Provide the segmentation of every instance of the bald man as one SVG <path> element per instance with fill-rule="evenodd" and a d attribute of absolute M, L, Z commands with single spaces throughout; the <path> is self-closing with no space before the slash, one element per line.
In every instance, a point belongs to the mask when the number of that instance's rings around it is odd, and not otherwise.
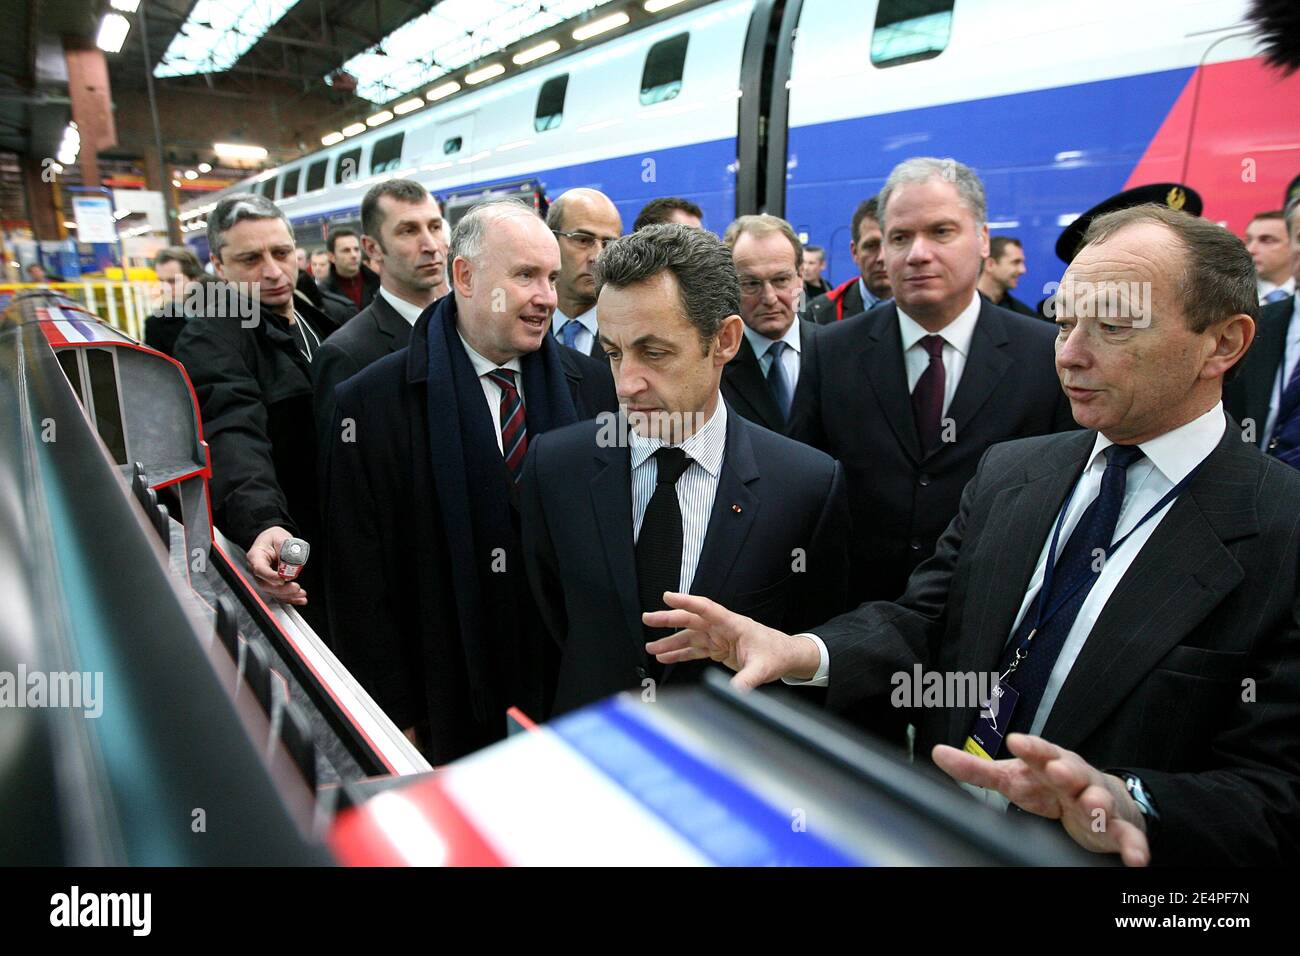
<path fill-rule="evenodd" d="M 596 189 L 576 188 L 563 193 L 548 209 L 547 224 L 558 240 L 561 254 L 561 268 L 556 283 L 557 304 L 551 326 L 552 331 L 560 342 L 601 361 L 607 360 L 599 344 L 596 305 L 596 287 L 591 268 L 605 245 L 622 235 L 621 215 L 609 197 Z"/>

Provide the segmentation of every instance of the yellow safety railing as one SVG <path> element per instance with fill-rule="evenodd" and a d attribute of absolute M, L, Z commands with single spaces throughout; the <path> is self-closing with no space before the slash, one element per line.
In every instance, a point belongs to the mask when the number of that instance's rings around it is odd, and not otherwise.
<path fill-rule="evenodd" d="M 162 283 L 156 280 L 118 281 L 99 279 L 87 279 L 73 282 L 21 283 L 0 283 L 0 313 L 6 308 L 13 296 L 22 291 L 40 289 L 55 291 L 77 302 L 112 326 L 139 341 L 143 341 L 145 319 L 162 303 Z"/>

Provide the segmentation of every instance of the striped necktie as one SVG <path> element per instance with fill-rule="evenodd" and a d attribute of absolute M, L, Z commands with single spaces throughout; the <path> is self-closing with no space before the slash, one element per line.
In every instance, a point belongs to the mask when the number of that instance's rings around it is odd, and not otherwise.
<path fill-rule="evenodd" d="M 501 392 L 499 414 L 503 458 L 515 483 L 519 480 L 527 447 L 527 438 L 524 405 L 515 384 L 515 372 L 509 369 L 499 368 L 487 373 L 488 378 L 498 386 Z"/>

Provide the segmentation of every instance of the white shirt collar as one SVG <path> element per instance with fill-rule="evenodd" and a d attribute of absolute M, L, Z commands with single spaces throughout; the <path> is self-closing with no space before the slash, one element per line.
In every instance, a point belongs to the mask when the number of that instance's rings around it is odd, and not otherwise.
<path fill-rule="evenodd" d="M 1146 456 L 1171 484 L 1177 484 L 1208 456 L 1221 440 L 1226 428 L 1226 418 L 1221 400 L 1210 410 L 1192 421 L 1139 445 Z M 1090 468 L 1100 453 L 1114 443 L 1098 432 L 1088 464 Z"/>
<path fill-rule="evenodd" d="M 425 307 L 413 304 L 391 292 L 381 285 L 379 292 L 401 317 L 413 326 L 423 312 Z"/>
<path fill-rule="evenodd" d="M 748 325 L 743 325 L 743 331 L 757 357 L 762 358 L 775 340 L 770 339 L 751 329 Z M 800 320 L 796 317 L 780 340 L 785 342 L 795 353 L 800 353 Z"/>
<path fill-rule="evenodd" d="M 578 321 L 594 338 L 597 334 L 598 326 L 595 304 L 585 312 L 578 316 L 570 317 L 557 307 L 554 311 L 551 327 L 554 335 L 559 338 L 561 327 L 571 319 Z"/>
<path fill-rule="evenodd" d="M 698 462 L 714 479 L 719 475 L 725 446 L 727 411 L 726 404 L 719 393 L 715 410 L 708 420 L 679 445 L 691 460 Z M 637 468 L 651 457 L 659 448 L 667 447 L 672 444 L 659 438 L 645 438 L 633 429 L 629 429 L 629 440 L 632 470 Z"/>
<path fill-rule="evenodd" d="M 1274 291 L 1280 289 L 1290 294 L 1294 294 L 1296 287 L 1296 281 L 1294 275 L 1282 283 L 1277 284 L 1261 279 L 1257 279 L 1257 287 L 1260 300 Z"/>
<path fill-rule="evenodd" d="M 964 356 L 968 356 L 981 306 L 981 299 L 978 292 L 973 292 L 971 302 L 955 319 L 937 333 L 950 345 Z M 931 334 L 904 312 L 901 306 L 897 309 L 903 348 L 905 352 L 914 346 L 925 336 Z"/>
<path fill-rule="evenodd" d="M 492 362 L 473 349 L 458 329 L 458 335 L 474 368 L 476 375 L 481 377 L 499 368 L 506 368 L 521 374 L 522 368 L 520 360 L 517 356 L 503 365 Z"/>

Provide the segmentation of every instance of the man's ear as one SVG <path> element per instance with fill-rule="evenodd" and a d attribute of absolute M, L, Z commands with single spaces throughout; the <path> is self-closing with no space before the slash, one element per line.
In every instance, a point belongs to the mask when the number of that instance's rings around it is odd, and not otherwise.
<path fill-rule="evenodd" d="M 468 258 L 461 256 L 453 260 L 451 269 L 452 283 L 454 290 L 463 296 L 470 297 L 473 293 L 474 270 L 473 265 Z"/>
<path fill-rule="evenodd" d="M 373 262 L 383 263 L 383 249 L 379 242 L 370 236 L 361 236 L 361 244 L 364 256 Z"/>
<path fill-rule="evenodd" d="M 981 254 L 986 263 L 990 256 L 990 236 L 988 226 L 986 222 L 981 228 Z"/>
<path fill-rule="evenodd" d="M 215 254 L 211 254 L 210 260 L 218 277 L 224 280 L 226 278 L 224 272 L 222 262 L 219 256 Z"/>
<path fill-rule="evenodd" d="M 733 314 L 724 319 L 716 338 L 717 345 L 714 356 L 714 362 L 715 366 L 725 365 L 738 353 L 743 335 L 743 321 L 739 315 Z"/>
<path fill-rule="evenodd" d="M 1237 314 L 1225 321 L 1214 335 L 1214 347 L 1206 361 L 1201 374 L 1202 378 L 1219 378 L 1234 366 L 1240 364 L 1247 352 L 1256 334 L 1256 323 L 1247 314 Z"/>

